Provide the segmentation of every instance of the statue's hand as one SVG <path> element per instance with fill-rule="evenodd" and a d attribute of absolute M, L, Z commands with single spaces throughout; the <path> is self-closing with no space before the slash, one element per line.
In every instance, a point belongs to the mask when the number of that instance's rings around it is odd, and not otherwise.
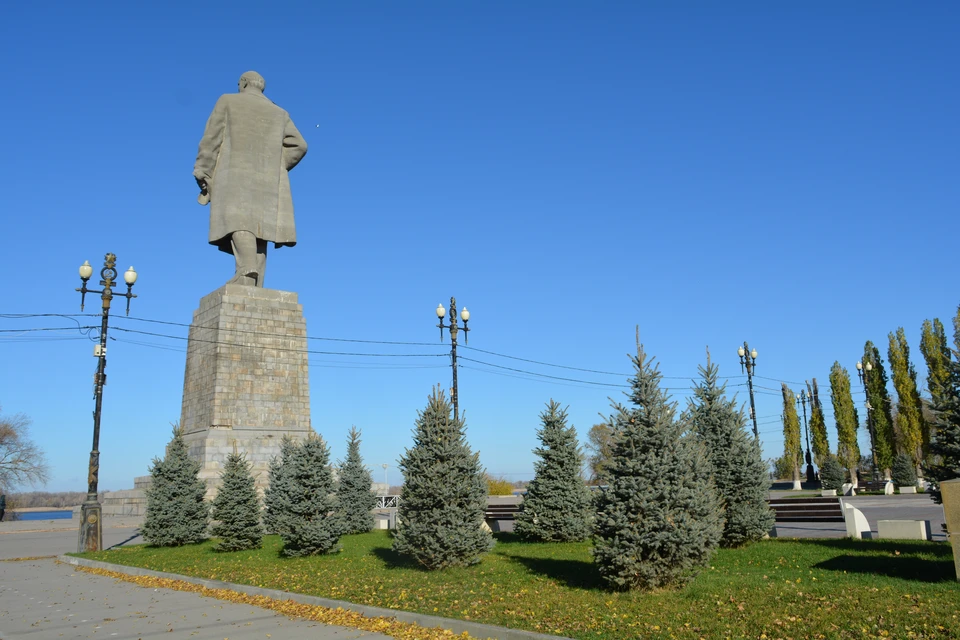
<path fill-rule="evenodd" d="M 201 176 L 194 174 L 194 178 L 196 179 L 198 188 L 200 186 L 200 194 L 197 198 L 197 204 L 204 205 L 210 202 L 210 187 L 207 183 L 207 179 Z"/>
<path fill-rule="evenodd" d="M 201 177 L 196 177 L 197 183 L 200 189 L 200 193 L 197 198 L 198 204 L 203 205 L 207 205 L 210 201 L 210 197 L 208 184 L 205 178 Z"/>

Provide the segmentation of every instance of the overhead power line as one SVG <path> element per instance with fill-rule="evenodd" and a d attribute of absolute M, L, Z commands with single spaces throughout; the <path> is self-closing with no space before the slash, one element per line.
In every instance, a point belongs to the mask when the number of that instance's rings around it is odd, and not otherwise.
<path fill-rule="evenodd" d="M 60 327 L 38 328 L 14 329 L 0 329 L 0 333 L 23 333 L 34 332 L 57 331 L 73 331 L 100 328 L 95 326 L 76 326 L 72 327 Z"/>
<path fill-rule="evenodd" d="M 13 319 L 56 317 L 66 318 L 78 323 L 76 327 L 35 327 L 23 329 L 0 329 L 4 341 L 31 342 L 27 336 L 9 335 L 30 333 L 43 334 L 60 331 L 78 330 L 89 335 L 100 327 L 82 325 L 75 318 L 100 317 L 98 313 L 63 314 L 47 313 L 0 314 L 0 318 Z M 379 353 L 345 352 L 236 344 L 231 342 L 210 340 L 194 337 L 194 342 L 235 346 L 243 348 L 265 348 L 283 351 L 302 351 L 309 354 L 355 357 L 397 358 L 446 357 L 449 353 L 405 353 L 401 354 Z M 636 374 L 611 371 L 547 362 L 464 345 L 460 348 L 497 357 L 541 366 L 628 379 Z M 604 382 L 552 375 L 476 360 L 461 356 L 460 360 L 465 360 L 503 371 L 542 379 L 575 384 L 613 388 L 628 388 L 630 384 Z M 114 320 L 139 322 L 193 329 L 215 330 L 237 334 L 290 339 L 289 335 L 246 329 L 235 329 L 138 317 L 116 316 Z M 437 343 L 427 342 L 354 339 L 319 336 L 306 336 L 302 339 L 346 343 L 410 346 L 439 347 Z M 173 340 L 188 341 L 188 337 L 115 326 L 116 331 Z M 181 351 L 181 349 L 159 344 L 119 338 L 119 340 L 152 348 Z M 780 396 L 782 390 L 755 384 L 755 394 L 769 396 Z M 699 376 L 660 376 L 666 380 L 683 380 L 695 382 Z M 726 378 L 727 388 L 745 387 L 746 383 L 730 384 L 729 380 L 745 378 L 744 374 Z M 802 383 L 755 375 L 759 379 L 797 385 Z M 43 336 L 43 340 L 62 339 L 78 339 L 62 336 Z M 689 391 L 692 389 L 666 387 L 667 391 Z M 864 394 L 862 389 L 851 389 L 852 394 Z M 820 392 L 823 398 L 831 398 L 830 392 Z"/>
<path fill-rule="evenodd" d="M 113 330 L 129 333 L 186 341 L 242 348 L 248 348 L 267 349 L 290 352 L 299 352 L 313 354 L 370 357 L 448 357 L 447 353 L 433 354 L 394 354 L 326 351 L 305 349 L 292 349 L 279 346 L 253 345 L 247 345 L 214 340 L 207 340 L 196 337 L 190 338 L 153 332 L 149 332 L 115 326 Z M 282 336 L 278 333 L 273 335 L 289 339 L 292 336 Z"/>
<path fill-rule="evenodd" d="M 120 319 L 195 329 L 216 330 L 227 332 L 250 334 L 256 335 L 290 337 L 282 334 L 245 329 L 228 328 L 216 326 L 207 326 L 196 324 L 157 320 L 135 317 L 119 317 Z M 330 341 L 335 342 L 413 346 L 425 346 L 436 347 L 437 343 L 373 340 L 337 338 L 314 336 L 305 336 L 306 340 Z"/>
<path fill-rule="evenodd" d="M 629 388 L 633 385 L 628 384 L 591 381 L 550 375 L 491 363 L 478 360 L 463 356 L 460 356 L 458 359 L 500 369 L 535 377 L 574 383 L 596 386 L 616 388 Z M 661 389 L 665 391 L 692 391 L 692 389 L 687 387 L 671 388 L 673 387 L 662 387 Z"/>
<path fill-rule="evenodd" d="M 615 372 L 563 365 L 550 363 L 504 354 L 465 345 L 458 345 L 459 348 L 466 349 L 495 356 L 539 365 L 597 374 L 618 376 L 628 378 L 635 374 L 631 373 Z M 660 376 L 664 379 L 689 380 L 695 379 L 695 377 L 683 376 Z M 747 376 L 742 375 L 740 376 L 732 376 L 729 378 L 742 378 Z"/>

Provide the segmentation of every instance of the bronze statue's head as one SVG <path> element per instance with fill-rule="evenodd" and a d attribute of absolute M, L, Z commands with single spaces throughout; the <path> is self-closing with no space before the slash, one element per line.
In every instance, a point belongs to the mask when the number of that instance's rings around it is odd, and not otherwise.
<path fill-rule="evenodd" d="M 240 91 L 250 88 L 254 89 L 261 93 L 265 90 L 265 80 L 260 74 L 254 71 L 248 71 L 241 75 L 238 85 Z"/>

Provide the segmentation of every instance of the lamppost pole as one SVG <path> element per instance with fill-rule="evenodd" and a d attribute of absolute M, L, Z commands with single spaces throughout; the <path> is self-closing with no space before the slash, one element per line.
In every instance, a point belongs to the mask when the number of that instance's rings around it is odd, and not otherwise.
<path fill-rule="evenodd" d="M 753 387 L 752 382 L 752 378 L 756 360 L 758 354 L 756 349 L 751 350 L 745 340 L 743 346 L 738 348 L 738 354 L 740 358 L 741 370 L 746 372 L 748 379 L 748 384 L 750 404 L 750 413 L 753 424 L 753 429 L 756 440 L 759 437 Z"/>
<path fill-rule="evenodd" d="M 869 360 L 865 365 L 859 360 L 856 365 L 858 376 L 864 388 L 866 397 L 865 403 L 867 414 L 867 421 L 868 433 L 870 437 L 872 458 L 873 462 L 873 474 L 874 480 L 879 479 L 879 473 L 875 442 L 875 436 L 872 419 L 872 407 L 870 403 L 869 395 L 868 376 L 873 367 L 872 363 Z"/>
<path fill-rule="evenodd" d="M 384 486 L 384 490 L 383 495 L 385 496 L 389 494 L 389 486 L 387 472 L 388 468 L 388 464 L 384 463 L 382 465 L 384 472 L 384 480 L 385 478 Z"/>
<path fill-rule="evenodd" d="M 109 313 L 117 276 L 115 255 L 109 252 L 105 257 L 104 266 L 101 270 L 100 285 L 104 288 L 98 291 L 87 288 L 87 283 L 94 269 L 87 260 L 78 270 L 83 284 L 77 291 L 81 292 L 81 312 L 84 307 L 86 293 L 101 294 L 102 306 L 100 340 L 93 353 L 98 359 L 97 372 L 95 376 L 95 401 L 93 439 L 88 471 L 88 491 L 86 499 L 82 505 L 78 547 L 78 552 L 102 550 L 102 512 L 98 497 L 99 453 L 99 442 L 103 389 L 106 382 L 105 372 Z M 132 288 L 138 276 L 132 266 L 124 274 L 124 280 L 127 286 L 127 292 L 115 294 L 127 298 L 126 313 L 129 314 L 130 299 L 138 296 L 132 293 Z"/>
<path fill-rule="evenodd" d="M 804 425 L 804 429 L 806 441 L 806 452 L 805 456 L 806 464 L 806 474 L 808 483 L 814 483 L 816 479 L 812 461 L 806 409 L 807 398 L 806 391 L 802 389 L 800 394 L 797 400 L 797 404 L 802 406 Z"/>
<path fill-rule="evenodd" d="M 451 351 L 452 379 L 453 385 L 451 391 L 451 398 L 454 410 L 454 418 L 458 420 L 458 393 L 457 370 L 457 357 L 456 353 L 458 332 L 462 330 L 464 333 L 464 341 L 467 342 L 469 328 L 466 326 L 471 315 L 465 306 L 461 311 L 459 316 L 463 321 L 463 327 L 459 328 L 457 324 L 458 318 L 455 297 L 451 297 L 450 302 L 450 325 L 444 325 L 443 320 L 446 314 L 446 310 L 441 303 L 437 306 L 436 313 L 439 319 L 440 336 L 442 342 L 443 330 L 448 328 L 451 338 Z"/>

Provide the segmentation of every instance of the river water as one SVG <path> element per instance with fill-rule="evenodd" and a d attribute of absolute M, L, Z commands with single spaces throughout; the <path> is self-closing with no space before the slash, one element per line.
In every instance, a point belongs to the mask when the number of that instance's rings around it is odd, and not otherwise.
<path fill-rule="evenodd" d="M 18 520 L 41 520 L 64 519 L 71 519 L 73 514 L 71 510 L 53 510 L 49 511 L 20 512 Z"/>

